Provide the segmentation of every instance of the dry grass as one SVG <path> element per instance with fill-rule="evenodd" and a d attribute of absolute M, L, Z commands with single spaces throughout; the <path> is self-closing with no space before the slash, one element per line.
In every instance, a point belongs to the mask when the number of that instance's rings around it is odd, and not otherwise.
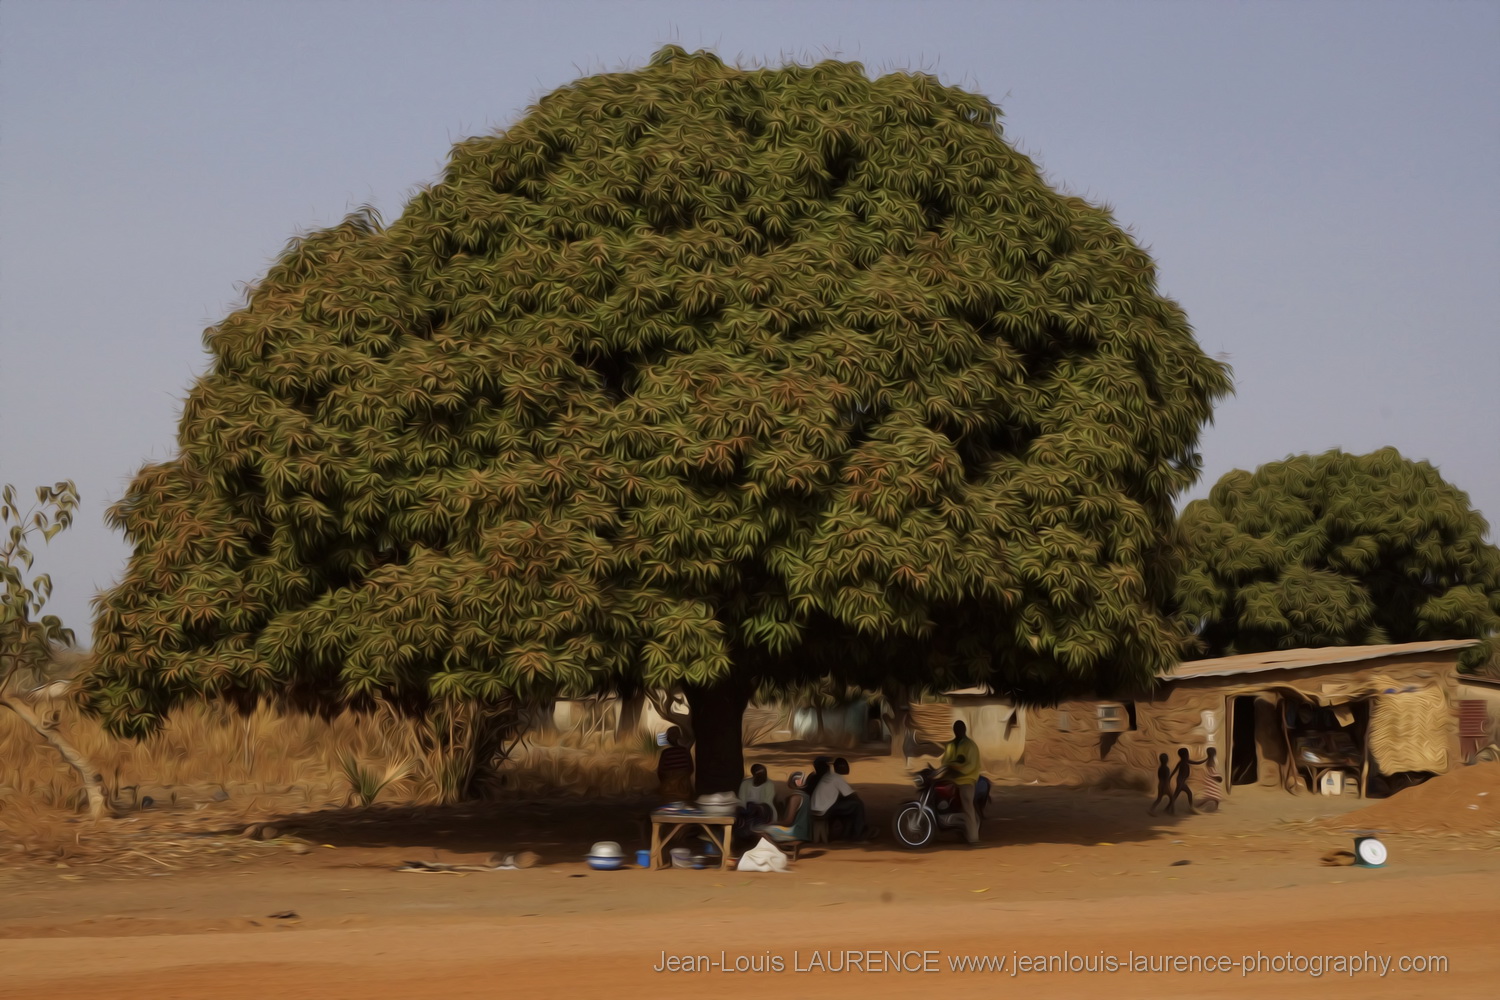
<path fill-rule="evenodd" d="M 264 707 L 245 717 L 217 704 L 192 705 L 173 714 L 160 732 L 141 743 L 114 739 L 68 704 L 52 703 L 46 710 L 59 712 L 62 732 L 101 772 L 116 815 L 138 816 L 150 826 L 215 823 L 221 828 L 288 812 L 382 803 L 414 805 L 449 801 L 452 763 L 425 751 L 413 722 L 382 716 L 341 715 L 330 720 L 278 713 Z M 13 714 L 0 708 L 0 861 L 28 859 L 64 863 L 101 851 L 109 838 L 82 817 L 87 803 L 80 782 L 50 746 Z M 654 791 L 657 748 L 653 734 L 644 731 L 616 740 L 609 717 L 571 731 L 531 732 L 483 787 L 490 797 L 636 797 Z M 745 718 L 745 741 L 751 745 L 787 722 L 785 710 L 752 707 Z"/>
<path fill-rule="evenodd" d="M 60 708 L 63 731 L 100 771 L 115 809 L 133 811 L 148 797 L 160 805 L 191 805 L 218 796 L 299 795 L 309 807 L 358 798 L 350 780 L 351 768 L 397 776 L 379 793 L 384 802 L 441 802 L 441 761 L 424 752 L 413 723 L 388 718 L 341 715 L 328 721 L 277 713 L 264 708 L 245 718 L 214 705 L 198 705 L 176 711 L 161 732 L 139 743 L 112 738 L 72 708 Z M 530 736 L 501 769 L 503 789 L 551 795 L 612 796 L 643 792 L 654 783 L 655 746 L 648 734 L 618 742 L 607 734 L 540 733 Z M 13 834 L 22 817 L 54 813 L 64 816 L 83 810 L 84 795 L 77 777 L 39 737 L 10 713 L 0 712 L 0 834 Z"/>

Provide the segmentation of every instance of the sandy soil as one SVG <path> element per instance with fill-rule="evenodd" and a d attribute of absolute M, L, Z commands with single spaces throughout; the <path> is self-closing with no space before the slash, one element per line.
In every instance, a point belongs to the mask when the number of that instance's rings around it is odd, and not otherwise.
<path fill-rule="evenodd" d="M 1339 817 L 1331 817 L 1320 824 L 1328 828 L 1441 833 L 1482 833 L 1500 829 L 1500 762 L 1490 762 L 1461 768 Z"/>
<path fill-rule="evenodd" d="M 329 810 L 277 820 L 298 836 L 262 844 L 234 838 L 243 819 L 229 803 L 184 815 L 143 815 L 112 825 L 108 842 L 57 867 L 19 860 L 0 870 L 0 960 L 7 998 L 335 997 L 672 996 L 905 997 L 930 988 L 949 996 L 977 996 L 1260 997 L 1492 996 L 1500 977 L 1500 950 L 1492 948 L 1500 910 L 1500 839 L 1492 833 L 1390 835 L 1391 861 L 1381 869 L 1320 866 L 1320 856 L 1351 842 L 1324 822 L 1363 803 L 1236 788 L 1220 814 L 1150 818 L 1139 794 L 1024 786 L 999 789 L 982 846 L 971 850 L 952 840 L 915 855 L 881 844 L 808 850 L 792 874 L 756 875 L 711 870 L 591 872 L 578 860 L 592 840 L 606 837 L 640 847 L 639 804 L 500 805 L 449 810 Z M 1017 955 L 1098 963 L 1132 954 L 1193 960 L 1264 955 L 1266 964 L 1329 955 L 1442 956 L 1447 972 L 1225 972 L 1021 972 L 1013 977 Z M 393 872 L 401 860 L 473 860 L 524 847 L 539 851 L 545 863 L 531 870 L 437 875 Z M 855 759 L 854 779 L 882 824 L 905 793 L 899 762 Z M 781 960 L 780 972 L 660 971 L 665 955 L 762 967 Z M 830 971 L 853 952 L 874 950 L 919 971 Z M 1006 959 L 999 972 L 951 972 L 949 962 L 973 955 Z M 776 775 L 805 762 L 801 747 L 762 752 Z"/>

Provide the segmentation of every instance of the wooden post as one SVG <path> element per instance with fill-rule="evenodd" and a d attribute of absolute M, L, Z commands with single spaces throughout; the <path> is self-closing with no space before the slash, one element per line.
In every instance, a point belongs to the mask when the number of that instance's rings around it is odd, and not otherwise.
<path fill-rule="evenodd" d="M 1287 750 L 1287 771 L 1283 777 L 1283 784 L 1284 790 L 1300 792 L 1300 770 L 1296 755 L 1296 751 L 1291 739 L 1289 727 L 1286 722 L 1286 714 L 1287 704 L 1284 695 L 1277 698 L 1277 712 Z"/>
<path fill-rule="evenodd" d="M 1231 793 L 1234 782 L 1233 763 L 1235 708 L 1236 696 L 1232 694 L 1226 697 L 1225 724 L 1223 728 L 1225 733 L 1223 755 L 1220 761 L 1221 778 L 1226 799 Z"/>
<path fill-rule="evenodd" d="M 1370 756 L 1369 743 L 1369 730 L 1368 709 L 1367 707 L 1366 719 L 1362 741 L 1362 755 L 1360 779 L 1360 799 L 1368 797 Z"/>

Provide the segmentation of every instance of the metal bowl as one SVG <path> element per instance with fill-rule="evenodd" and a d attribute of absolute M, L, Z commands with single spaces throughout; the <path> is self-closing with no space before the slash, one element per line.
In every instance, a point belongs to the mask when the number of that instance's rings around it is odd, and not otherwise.
<path fill-rule="evenodd" d="M 592 858 L 624 858 L 625 854 L 619 843 L 615 842 L 597 842 L 592 847 L 588 856 Z"/>

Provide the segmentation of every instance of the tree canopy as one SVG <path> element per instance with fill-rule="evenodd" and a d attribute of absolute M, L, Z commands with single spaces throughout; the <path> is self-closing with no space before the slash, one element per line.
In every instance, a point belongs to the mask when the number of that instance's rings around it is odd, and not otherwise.
<path fill-rule="evenodd" d="M 1391 447 L 1362 456 L 1335 450 L 1316 456 L 1301 455 L 1261 466 L 1253 473 L 1235 469 L 1219 480 L 1207 498 L 1187 505 L 1181 520 L 1186 556 L 1177 591 L 1183 613 L 1200 633 L 1206 656 L 1312 646 L 1377 644 L 1439 639 L 1485 638 L 1500 628 L 1500 550 L 1486 541 L 1487 524 L 1464 492 L 1443 479 L 1434 465 L 1407 460 Z M 1486 653 L 1478 648 L 1465 656 L 1471 663 Z"/>
<path fill-rule="evenodd" d="M 921 74 L 870 77 L 854 62 L 746 71 L 669 46 L 642 70 L 589 76 L 544 97 L 509 129 L 456 144 L 441 181 L 419 192 L 389 226 L 367 211 L 293 242 L 239 309 L 204 335 L 213 363 L 185 400 L 176 458 L 143 469 L 111 516 L 135 548 L 124 579 L 99 602 L 90 702 L 116 732 L 147 733 L 180 699 L 269 697 L 311 706 L 491 699 L 506 691 L 594 692 L 626 683 L 685 684 L 696 719 L 711 691 L 730 707 L 763 682 L 832 672 L 872 687 L 889 678 L 967 677 L 1030 696 L 1142 680 L 1177 656 L 1180 638 L 1171 619 L 1173 499 L 1198 476 L 1197 436 L 1228 387 L 1227 369 L 1203 355 L 1180 307 L 1157 292 L 1154 263 L 1104 209 L 1056 192 L 1003 138 L 995 105 Z"/>

